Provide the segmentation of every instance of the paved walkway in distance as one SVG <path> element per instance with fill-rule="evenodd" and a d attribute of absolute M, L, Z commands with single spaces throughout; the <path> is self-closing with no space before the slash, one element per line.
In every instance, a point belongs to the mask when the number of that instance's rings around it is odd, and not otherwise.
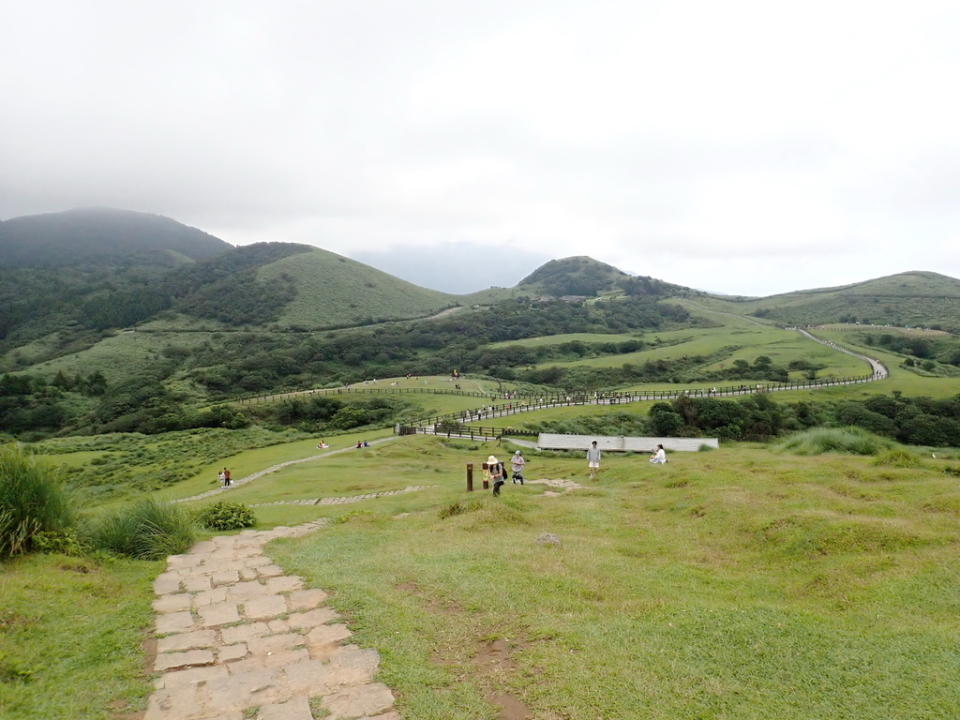
<path fill-rule="evenodd" d="M 327 595 L 319 589 L 305 589 L 301 578 L 284 574 L 264 553 L 264 544 L 276 538 L 301 536 L 327 525 L 325 520 L 289 527 L 278 527 L 268 531 L 247 531 L 198 543 L 186 554 L 168 557 L 168 570 L 154 580 L 157 646 L 155 669 L 161 674 L 143 720 L 312 720 L 311 698 L 322 716 L 334 720 L 399 720 L 390 688 L 372 681 L 380 660 L 377 652 L 348 643 L 351 632 L 332 609 L 324 605 Z"/>
<path fill-rule="evenodd" d="M 352 445 L 347 447 L 329 451 L 303 458 L 282 462 L 233 481 L 231 485 L 227 487 L 221 486 L 193 496 L 175 499 L 170 502 L 177 503 L 188 502 L 224 493 L 249 483 L 261 477 L 292 465 L 313 461 L 322 458 L 355 450 L 363 450 Z M 370 441 L 369 446 L 373 446 L 395 440 L 395 435 Z"/>
<path fill-rule="evenodd" d="M 350 504 L 366 500 L 417 492 L 432 486 L 408 486 L 402 489 L 381 491 L 359 495 L 323 497 L 302 499 L 281 500 L 252 504 L 248 507 L 261 507 L 283 505 L 299 505 L 303 506 L 318 505 L 325 505 Z"/>

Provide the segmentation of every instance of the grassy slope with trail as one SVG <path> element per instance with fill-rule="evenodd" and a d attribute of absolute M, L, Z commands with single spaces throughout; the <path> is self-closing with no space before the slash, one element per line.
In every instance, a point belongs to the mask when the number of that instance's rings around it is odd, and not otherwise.
<path fill-rule="evenodd" d="M 944 680 L 960 671 L 957 593 L 960 576 L 950 558 L 957 540 L 960 491 L 935 463 L 907 470 L 874 465 L 870 459 L 831 455 L 800 459 L 746 446 L 711 453 L 675 454 L 666 468 L 653 468 L 636 457 L 609 457 L 599 486 L 557 497 L 544 497 L 542 486 L 509 487 L 501 503 L 484 496 L 476 509 L 442 521 L 437 510 L 463 497 L 462 464 L 486 454 L 486 448 L 448 447 L 435 438 L 414 438 L 382 449 L 381 466 L 413 483 L 433 480 L 435 491 L 403 498 L 404 519 L 393 519 L 400 506 L 377 502 L 343 515 L 347 521 L 301 541 L 283 543 L 275 553 L 284 566 L 335 592 L 335 604 L 345 613 L 361 644 L 377 647 L 383 656 L 381 678 L 397 691 L 403 711 L 421 720 L 496 717 L 484 698 L 495 691 L 512 693 L 541 717 L 695 718 L 942 717 L 960 702 L 960 686 Z M 533 457 L 527 477 L 584 478 L 582 459 Z M 510 659 L 502 666 L 476 668 L 494 642 Z M 559 548 L 533 542 L 544 531 L 561 535 Z"/>

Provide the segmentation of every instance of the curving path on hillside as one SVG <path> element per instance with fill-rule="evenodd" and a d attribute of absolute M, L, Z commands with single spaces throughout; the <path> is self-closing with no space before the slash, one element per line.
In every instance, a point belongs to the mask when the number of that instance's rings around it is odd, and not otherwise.
<path fill-rule="evenodd" d="M 236 480 L 228 487 L 219 487 L 191 496 L 172 500 L 173 503 L 187 502 L 202 499 L 231 491 L 267 475 L 296 464 L 305 463 L 357 449 L 353 446 L 329 451 L 304 458 L 287 461 L 274 465 Z M 391 436 L 370 441 L 369 446 L 374 446 L 395 440 L 395 436 Z"/>
<path fill-rule="evenodd" d="M 564 401 L 525 404 L 521 402 L 504 406 L 491 406 L 460 414 L 460 423 L 477 422 L 550 408 L 591 405 L 609 405 L 656 400 L 675 399 L 683 396 L 720 398 L 796 390 L 816 390 L 825 388 L 874 382 L 889 378 L 889 371 L 879 360 L 843 347 L 833 342 L 819 338 L 803 328 L 792 328 L 807 338 L 832 349 L 860 359 L 868 363 L 873 371 L 870 375 L 852 379 L 811 381 L 800 383 L 769 386 L 761 384 L 753 387 L 743 385 L 735 389 L 708 390 L 644 391 L 621 393 L 614 397 L 605 397 L 599 394 L 570 396 Z M 453 433 L 438 430 L 435 424 L 423 423 L 416 426 L 417 433 L 442 435 L 456 438 L 477 440 L 496 439 L 493 435 Z"/>
<path fill-rule="evenodd" d="M 862 360 L 868 363 L 871 367 L 873 371 L 873 379 L 878 380 L 884 379 L 888 377 L 889 373 L 886 367 L 878 360 L 844 347 L 834 342 L 817 337 L 808 331 L 802 328 L 794 328 L 802 335 L 813 341 L 840 352 Z"/>

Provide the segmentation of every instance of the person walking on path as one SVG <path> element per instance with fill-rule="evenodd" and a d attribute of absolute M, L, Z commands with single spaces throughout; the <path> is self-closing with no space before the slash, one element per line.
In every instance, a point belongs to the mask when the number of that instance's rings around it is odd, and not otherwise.
<path fill-rule="evenodd" d="M 597 444 L 597 441 L 592 441 L 591 446 L 587 451 L 588 468 L 590 472 L 590 481 L 597 481 L 598 477 L 601 459 L 601 451 Z"/>
<path fill-rule="evenodd" d="M 223 471 L 224 479 L 224 487 L 230 487 L 232 484 L 231 471 L 225 467 Z"/>
<path fill-rule="evenodd" d="M 667 464 L 667 459 L 664 447 L 662 444 L 658 444 L 655 452 L 650 457 L 649 461 L 654 464 Z"/>
<path fill-rule="evenodd" d="M 218 474 L 218 484 L 222 487 L 226 487 L 226 478 L 225 471 L 221 470 Z"/>
<path fill-rule="evenodd" d="M 520 450 L 517 450 L 511 459 L 511 468 L 513 473 L 512 478 L 514 484 L 518 483 L 522 485 L 524 484 L 524 478 L 523 474 L 526 462 Z"/>
<path fill-rule="evenodd" d="M 494 496 L 499 496 L 501 487 L 504 483 L 503 475 L 504 471 L 502 465 L 495 456 L 490 455 L 487 460 L 487 470 L 490 484 L 492 485 Z"/>

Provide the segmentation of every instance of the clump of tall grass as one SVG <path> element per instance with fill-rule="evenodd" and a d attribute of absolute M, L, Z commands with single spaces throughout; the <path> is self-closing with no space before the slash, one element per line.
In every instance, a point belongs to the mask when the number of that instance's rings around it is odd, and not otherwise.
<path fill-rule="evenodd" d="M 874 455 L 893 446 L 893 442 L 856 427 L 846 427 L 844 428 L 815 428 L 791 435 L 776 446 L 778 450 L 800 455 L 815 455 L 831 452 L 865 455 Z"/>
<path fill-rule="evenodd" d="M 11 445 L 0 448 L 0 557 L 18 555 L 36 548 L 39 539 L 66 534 L 75 523 L 75 516 L 67 493 L 62 483 L 59 470 L 43 463 L 31 456 L 25 454 L 19 446 Z"/>
<path fill-rule="evenodd" d="M 922 464 L 917 456 L 902 448 L 893 448 L 882 453 L 873 461 L 875 465 L 883 465 L 904 468 L 911 468 L 918 467 Z"/>
<path fill-rule="evenodd" d="M 176 505 L 147 498 L 94 520 L 88 527 L 86 533 L 88 542 L 95 548 L 139 559 L 153 560 L 184 552 L 193 544 L 195 538 L 194 525 L 188 512 Z"/>

